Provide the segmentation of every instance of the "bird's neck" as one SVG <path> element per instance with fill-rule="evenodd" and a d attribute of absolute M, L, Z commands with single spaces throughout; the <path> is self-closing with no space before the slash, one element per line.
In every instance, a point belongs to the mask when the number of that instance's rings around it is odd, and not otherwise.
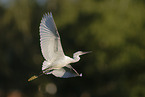
<path fill-rule="evenodd" d="M 73 62 L 78 62 L 80 59 L 79 55 L 77 55 L 75 56 L 74 54 L 73 59 L 74 59 Z"/>

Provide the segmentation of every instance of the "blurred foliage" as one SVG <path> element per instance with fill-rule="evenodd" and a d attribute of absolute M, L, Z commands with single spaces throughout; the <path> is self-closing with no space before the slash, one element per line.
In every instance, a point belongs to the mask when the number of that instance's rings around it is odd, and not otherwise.
<path fill-rule="evenodd" d="M 22 95 L 18 97 L 21 97 L 67 97 L 145 97 L 145 28 L 145 0 L 5 0 L 0 0 L 0 46 L 1 44 L 0 51 L 0 96 L 3 97 L 10 97 L 10 94 L 14 92 Z M 83 78 L 73 78 L 65 79 L 57 78 L 51 75 L 45 76 L 45 75 L 32 82 L 28 83 L 27 80 L 29 77 L 40 72 L 41 70 L 41 65 L 43 61 L 43 58 L 41 54 L 39 39 L 39 27 L 41 19 L 44 13 L 51 12 L 52 12 L 61 37 L 61 41 L 66 55 L 72 56 L 73 53 L 78 50 L 89 51 L 93 51 L 92 53 L 81 57 L 83 58 L 78 63 L 72 64 L 78 71 L 83 73 Z M 45 87 L 49 83 L 54 83 L 57 88 L 57 93 L 52 95 L 46 92 Z"/>

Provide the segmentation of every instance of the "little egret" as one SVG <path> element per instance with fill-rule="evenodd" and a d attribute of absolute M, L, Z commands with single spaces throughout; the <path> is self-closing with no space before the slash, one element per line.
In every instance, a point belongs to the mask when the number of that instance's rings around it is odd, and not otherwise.
<path fill-rule="evenodd" d="M 71 77 L 82 76 L 82 74 L 79 74 L 70 64 L 70 63 L 74 63 L 79 61 L 80 59 L 80 57 L 78 56 L 89 53 L 91 52 L 85 52 L 79 51 L 73 54 L 73 58 L 66 56 L 65 55 L 62 48 L 60 40 L 60 37 L 54 21 L 53 18 L 51 11 L 50 13 L 44 15 L 41 21 L 40 26 L 40 38 L 41 50 L 43 55 L 45 59 L 42 66 L 42 72 L 41 74 L 37 76 L 35 75 L 28 79 L 28 81 L 31 81 L 35 79 L 44 74 L 52 74 L 56 76 L 56 77 L 67 78 Z"/>

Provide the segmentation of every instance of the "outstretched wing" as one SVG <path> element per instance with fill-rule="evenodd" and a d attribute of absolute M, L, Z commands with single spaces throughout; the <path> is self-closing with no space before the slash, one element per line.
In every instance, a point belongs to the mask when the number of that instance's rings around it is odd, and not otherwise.
<path fill-rule="evenodd" d="M 44 57 L 47 61 L 51 62 L 58 56 L 64 56 L 63 50 L 61 45 L 60 38 L 59 34 L 54 21 L 53 18 L 52 13 L 48 14 L 50 13 L 46 14 L 45 14 L 42 19 L 40 25 L 40 38 L 41 50 Z"/>
<path fill-rule="evenodd" d="M 60 69 L 53 70 L 52 73 L 54 75 L 57 77 L 66 78 L 80 76 L 82 76 L 82 74 L 78 74 L 78 72 L 71 66 L 72 67 L 68 66 L 70 67 L 64 67 Z"/>

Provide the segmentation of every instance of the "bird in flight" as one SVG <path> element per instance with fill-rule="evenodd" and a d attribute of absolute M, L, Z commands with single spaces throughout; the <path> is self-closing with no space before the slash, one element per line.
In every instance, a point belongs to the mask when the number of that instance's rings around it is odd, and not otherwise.
<path fill-rule="evenodd" d="M 90 53 L 90 51 L 88 52 L 77 51 L 77 52 L 73 54 L 73 58 L 71 58 L 65 55 L 63 51 L 61 43 L 59 34 L 57 29 L 51 12 L 49 13 L 44 15 L 41 21 L 40 26 L 40 42 L 42 54 L 45 59 L 42 66 L 42 72 L 39 76 L 35 75 L 28 79 L 28 81 L 31 81 L 35 79 L 44 74 L 52 74 L 57 77 L 66 78 L 80 76 L 82 76 L 82 74 L 80 74 L 69 64 L 72 63 L 79 62 L 80 58 L 79 56 L 85 54 Z"/>

